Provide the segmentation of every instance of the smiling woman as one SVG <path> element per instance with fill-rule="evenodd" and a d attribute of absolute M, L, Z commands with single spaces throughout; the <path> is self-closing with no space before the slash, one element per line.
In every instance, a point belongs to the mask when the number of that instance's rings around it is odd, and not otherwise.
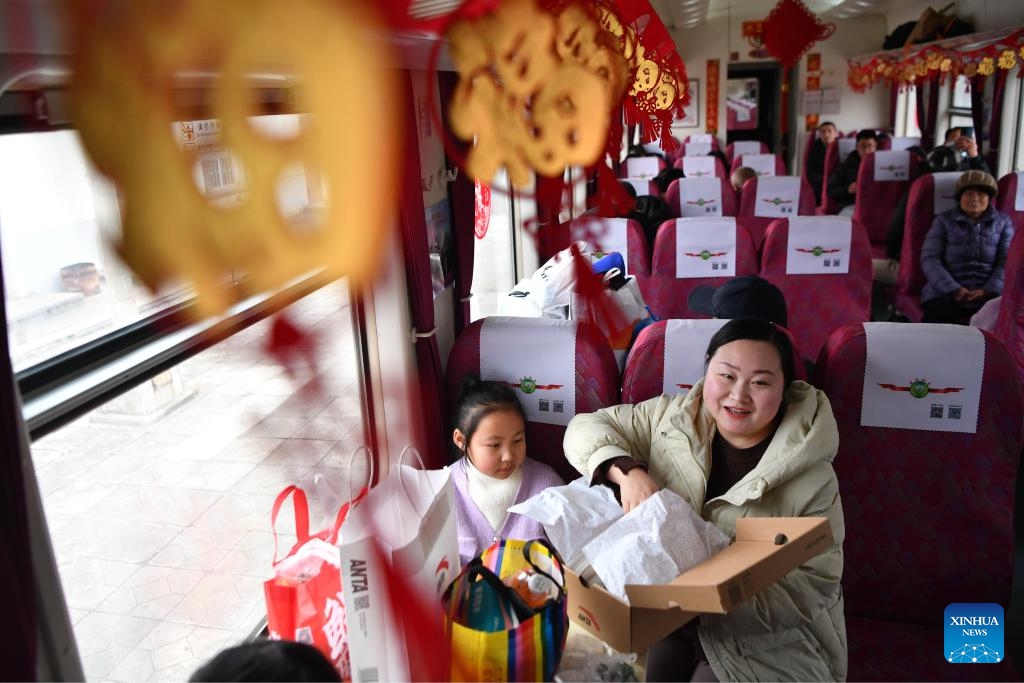
<path fill-rule="evenodd" d="M 846 673 L 845 628 L 839 578 L 842 574 L 844 525 L 836 477 L 831 464 L 840 438 L 826 395 L 804 382 L 793 380 L 792 348 L 787 335 L 770 322 L 747 318 L 729 321 L 713 336 L 708 346 L 705 377 L 685 396 L 663 396 L 633 405 L 622 405 L 574 417 L 565 433 L 564 448 L 570 463 L 594 482 L 612 486 L 627 511 L 663 487 L 686 499 L 701 516 L 732 537 L 738 517 L 828 516 L 836 542 L 831 548 L 743 606 L 725 615 L 703 615 L 697 627 L 693 622 L 653 646 L 648 655 L 647 680 L 688 680 L 698 663 L 705 660 L 719 680 L 760 680 L 783 665 L 785 677 L 804 680 L 842 680 Z M 801 623 L 801 638 L 790 643 L 772 636 Z M 753 641 L 778 643 L 776 648 L 751 654 Z"/>

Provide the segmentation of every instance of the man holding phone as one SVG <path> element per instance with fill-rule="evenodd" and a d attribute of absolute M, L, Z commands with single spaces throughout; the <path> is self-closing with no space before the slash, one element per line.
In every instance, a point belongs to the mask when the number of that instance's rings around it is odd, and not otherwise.
<path fill-rule="evenodd" d="M 984 160 L 979 154 L 977 144 L 974 138 L 974 128 L 961 126 L 948 129 L 946 133 L 944 144 L 957 150 L 960 156 L 959 171 L 978 170 L 988 173 L 992 173 Z"/>

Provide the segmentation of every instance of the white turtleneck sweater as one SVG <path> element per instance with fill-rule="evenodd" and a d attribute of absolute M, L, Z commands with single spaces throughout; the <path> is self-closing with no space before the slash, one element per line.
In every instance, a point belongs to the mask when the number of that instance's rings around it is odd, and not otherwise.
<path fill-rule="evenodd" d="M 496 534 L 503 525 L 507 515 L 508 508 L 514 503 L 523 479 L 523 471 L 521 467 L 506 479 L 499 479 L 486 475 L 476 468 L 467 457 L 468 488 L 470 497 L 487 519 Z"/>

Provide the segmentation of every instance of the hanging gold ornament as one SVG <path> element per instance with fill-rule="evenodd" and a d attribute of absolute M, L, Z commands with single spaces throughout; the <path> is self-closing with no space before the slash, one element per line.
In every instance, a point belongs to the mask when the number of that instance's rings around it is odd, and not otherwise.
<path fill-rule="evenodd" d="M 529 184 L 533 170 L 548 176 L 559 176 L 568 165 L 589 165 L 598 159 L 606 144 L 609 110 L 620 97 L 627 79 L 625 61 L 601 36 L 597 26 L 579 7 L 569 6 L 557 18 L 539 9 L 533 1 L 503 3 L 495 12 L 478 19 L 457 21 L 447 32 L 453 60 L 460 76 L 450 107 L 452 130 L 457 137 L 475 142 L 466 159 L 466 169 L 473 177 L 489 181 L 503 165 L 515 185 Z"/>
<path fill-rule="evenodd" d="M 977 73 L 987 76 L 992 75 L 995 69 L 995 63 L 992 57 L 986 57 L 978 64 Z"/>
<path fill-rule="evenodd" d="M 125 201 L 119 252 L 138 277 L 154 290 L 165 283 L 185 281 L 195 286 L 199 315 L 221 313 L 244 296 L 279 288 L 295 278 L 316 271 L 368 280 L 374 273 L 382 250 L 389 209 L 365 200 L 366 196 L 386 195 L 395 184 L 399 160 L 396 145 L 367 131 L 394 131 L 399 124 L 394 105 L 399 98 L 386 53 L 372 33 L 380 26 L 360 3 L 328 3 L 306 0 L 281 3 L 274 0 L 183 0 L 177 3 L 141 1 L 117 4 L 100 19 L 86 15 L 74 25 L 79 32 L 73 88 L 74 117 L 85 148 L 99 169 L 116 183 Z M 210 161 L 195 145 L 181 147 L 170 130 L 173 121 L 186 131 L 192 125 L 177 110 L 175 84 L 198 73 L 209 73 L 210 118 L 219 130 L 218 155 Z M 251 120 L 258 112 L 253 94 L 254 79 L 269 72 L 300 94 L 307 112 L 294 136 L 284 139 L 264 134 Z M 276 200 L 282 178 L 296 167 L 304 169 L 326 201 L 303 221 L 283 214 Z M 229 205 L 207 196 L 195 181 L 196 170 L 206 163 L 237 168 L 245 183 Z M 240 278 L 242 287 L 224 286 Z"/>
<path fill-rule="evenodd" d="M 1017 54 L 1012 50 L 1004 50 L 1000 55 L 998 64 L 1001 69 L 1006 70 L 1013 69 L 1017 63 Z"/>

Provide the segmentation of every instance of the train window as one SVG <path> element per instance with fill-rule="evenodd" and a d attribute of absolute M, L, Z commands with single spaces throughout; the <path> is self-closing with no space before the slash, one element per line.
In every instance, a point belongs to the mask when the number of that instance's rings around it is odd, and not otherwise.
<path fill-rule="evenodd" d="M 192 295 L 187 286 L 170 286 L 155 294 L 140 284 L 116 257 L 111 243 L 121 235 L 117 191 L 88 161 L 74 131 L 61 131 L 0 135 L 0 237 L 3 249 L 8 334 L 14 371 L 20 371 L 160 311 L 177 305 Z"/>
<path fill-rule="evenodd" d="M 973 126 L 970 79 L 960 74 L 956 79 L 951 88 L 950 106 L 947 113 L 948 117 L 948 123 L 947 130 L 956 127 L 969 127 Z"/>
<path fill-rule="evenodd" d="M 897 100 L 896 135 L 910 137 L 921 137 L 920 122 L 918 118 L 917 99 L 917 87 L 911 84 L 901 91 Z"/>
<path fill-rule="evenodd" d="M 474 242 L 474 265 L 472 291 L 473 295 L 470 301 L 471 320 L 499 313 L 500 302 L 516 284 L 516 266 L 514 224 L 514 204 L 506 173 L 503 168 L 490 186 L 477 183 L 476 192 L 476 238 Z"/>
<path fill-rule="evenodd" d="M 155 376 L 33 443 L 31 451 L 62 583 L 86 676 L 91 679 L 144 680 L 171 678 L 182 681 L 215 651 L 248 637 L 259 628 L 265 612 L 262 583 L 270 570 L 274 545 L 269 516 L 275 495 L 290 483 L 299 483 L 311 494 L 312 524 L 322 524 L 332 489 L 344 497 L 368 475 L 362 462 L 350 459 L 354 448 L 363 442 L 356 345 L 346 282 L 341 279 L 300 299 L 284 310 L 316 335 L 320 354 L 291 374 L 262 352 L 273 319 L 267 318 Z M 293 523 L 288 512 L 279 521 L 281 551 L 291 546 Z M 327 483 L 314 486 L 314 475 L 323 474 Z"/>

